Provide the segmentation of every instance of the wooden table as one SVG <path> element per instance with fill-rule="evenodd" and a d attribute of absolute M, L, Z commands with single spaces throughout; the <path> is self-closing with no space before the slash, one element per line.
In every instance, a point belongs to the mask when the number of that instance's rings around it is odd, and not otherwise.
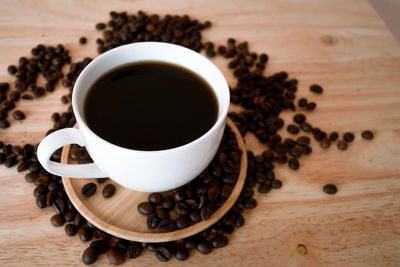
<path fill-rule="evenodd" d="M 353 266 L 400 266 L 400 236 L 400 46 L 367 1 L 262 1 L 194 1 L 30 1 L 1 0 L 0 7 L 0 81 L 13 81 L 6 71 L 8 65 L 15 64 L 20 56 L 29 54 L 31 48 L 39 43 L 52 44 L 62 43 L 68 47 L 74 60 L 96 55 L 95 40 L 100 34 L 94 30 L 95 23 L 107 20 L 109 10 L 136 12 L 141 9 L 151 13 L 189 14 L 201 20 L 211 20 L 214 26 L 204 33 L 204 38 L 222 44 L 229 37 L 249 41 L 251 49 L 258 52 L 267 52 L 270 57 L 267 73 L 284 70 L 300 81 L 298 95 L 317 101 L 317 110 L 308 114 L 309 121 L 328 131 L 355 131 L 357 138 L 344 153 L 334 147 L 325 152 L 314 142 L 312 155 L 301 160 L 301 168 L 294 172 L 286 166 L 277 168 L 276 174 L 283 182 L 283 187 L 266 195 L 256 195 L 259 204 L 256 208 L 245 212 L 245 226 L 235 231 L 229 240 L 229 245 L 206 256 L 194 251 L 189 260 L 183 263 L 174 259 L 161 266 L 191 265 L 212 266 L 312 266 L 332 265 Z M 32 194 L 33 186 L 25 182 L 23 174 L 18 174 L 15 167 L 10 169 L 0 166 L 0 266 L 81 265 L 81 253 L 88 246 L 75 237 L 66 237 L 63 228 L 52 227 L 48 221 L 54 210 L 37 208 Z M 51 125 L 50 116 L 53 112 L 66 110 L 59 98 L 68 91 L 60 86 L 55 92 L 39 100 L 19 103 L 28 116 L 24 123 L 13 123 L 9 129 L 0 131 L 0 140 L 9 143 L 39 142 Z M 127 260 L 126 265 L 148 266 L 161 264 L 152 253 L 146 252 L 136 260 Z M 266 149 L 249 134 L 246 138 L 249 149 L 260 152 Z M 322 192 L 323 185 L 331 182 L 337 184 L 339 190 L 336 195 L 328 195 Z M 308 86 L 313 83 L 321 84 L 326 90 L 322 96 L 309 93 Z M 214 60 L 232 84 L 233 79 L 224 59 Z M 361 140 L 360 132 L 366 128 L 374 130 L 376 138 L 372 141 Z M 309 252 L 302 256 L 296 249 L 299 244 L 304 244 Z M 80 36 L 87 36 L 89 43 L 83 47 L 77 43 Z M 95 264 L 103 267 L 107 261 L 103 254 Z M 284 117 L 287 124 L 293 113 L 285 113 Z"/>

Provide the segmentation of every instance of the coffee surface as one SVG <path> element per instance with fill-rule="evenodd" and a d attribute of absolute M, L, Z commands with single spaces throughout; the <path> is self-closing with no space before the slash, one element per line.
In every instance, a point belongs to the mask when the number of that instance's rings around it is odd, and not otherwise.
<path fill-rule="evenodd" d="M 218 106 L 215 94 L 206 81 L 191 71 L 175 65 L 158 62 L 142 62 L 116 68 L 101 76 L 92 86 L 89 90 L 84 103 L 84 115 L 89 128 L 103 139 L 116 145 L 131 149 L 149 151 L 168 149 L 184 145 L 198 138 L 208 131 L 216 122 L 218 114 Z"/>

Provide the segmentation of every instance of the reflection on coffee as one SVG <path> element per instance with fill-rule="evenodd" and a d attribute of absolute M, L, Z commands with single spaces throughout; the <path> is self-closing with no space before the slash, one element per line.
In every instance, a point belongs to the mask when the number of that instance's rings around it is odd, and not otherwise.
<path fill-rule="evenodd" d="M 112 70 L 102 76 L 92 85 L 87 94 L 84 105 L 84 114 L 86 122 L 92 131 L 105 140 L 119 146 L 131 149 L 149 151 L 168 149 L 184 145 L 198 138 L 204 134 L 215 124 L 218 114 L 218 105 L 215 94 L 206 81 L 188 69 L 178 66 L 161 62 L 142 62 L 123 66 Z"/>

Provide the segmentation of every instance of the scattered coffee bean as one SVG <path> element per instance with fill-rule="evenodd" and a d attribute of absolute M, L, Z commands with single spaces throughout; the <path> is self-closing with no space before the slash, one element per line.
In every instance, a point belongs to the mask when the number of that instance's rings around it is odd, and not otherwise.
<path fill-rule="evenodd" d="M 283 183 L 279 180 L 273 180 L 271 183 L 272 188 L 276 189 L 281 188 L 282 184 Z"/>
<path fill-rule="evenodd" d="M 299 167 L 299 163 L 297 159 L 296 158 L 293 158 L 289 159 L 288 163 L 290 168 L 294 170 L 297 170 Z"/>
<path fill-rule="evenodd" d="M 88 227 L 82 227 L 78 229 L 78 233 L 79 237 L 81 240 L 86 242 L 91 240 L 93 236 L 93 234 L 92 230 Z"/>
<path fill-rule="evenodd" d="M 158 226 L 161 232 L 169 232 L 174 231 L 176 227 L 175 228 L 175 223 L 172 219 L 168 218 L 161 220 Z"/>
<path fill-rule="evenodd" d="M 154 214 L 150 214 L 147 218 L 147 224 L 148 228 L 153 229 L 157 227 L 159 223 L 159 219 L 158 219 L 159 217 L 158 216 Z"/>
<path fill-rule="evenodd" d="M 4 164 L 7 168 L 11 168 L 12 167 L 18 162 L 16 156 L 14 155 L 11 155 L 7 156 L 7 157 L 4 163 Z"/>
<path fill-rule="evenodd" d="M 163 201 L 163 197 L 161 193 L 151 193 L 148 197 L 149 202 L 155 204 L 161 204 Z"/>
<path fill-rule="evenodd" d="M 67 224 L 65 227 L 65 233 L 69 236 L 74 236 L 77 232 L 77 227 L 73 224 Z"/>
<path fill-rule="evenodd" d="M 190 220 L 187 215 L 182 215 L 177 217 L 175 222 L 177 227 L 177 228 L 182 229 L 186 228 L 190 226 Z"/>
<path fill-rule="evenodd" d="M 328 194 L 335 194 L 337 191 L 337 187 L 333 184 L 327 184 L 323 187 L 323 191 Z"/>
<path fill-rule="evenodd" d="M 17 91 L 12 91 L 9 95 L 10 100 L 14 102 L 19 100 L 20 98 L 20 93 Z"/>
<path fill-rule="evenodd" d="M 213 240 L 211 241 L 214 248 L 220 248 L 226 246 L 228 243 L 228 238 L 225 236 L 220 234 L 213 238 Z"/>
<path fill-rule="evenodd" d="M 354 134 L 350 132 L 346 132 L 345 134 L 344 132 L 343 138 L 345 141 L 349 143 L 353 141 L 354 139 Z"/>
<path fill-rule="evenodd" d="M 146 215 L 152 214 L 155 210 L 154 206 L 151 203 L 147 202 L 143 202 L 138 205 L 138 210 L 141 214 Z"/>
<path fill-rule="evenodd" d="M 3 128 L 4 129 L 9 127 L 10 125 L 10 124 L 7 120 L 3 119 L 4 120 L 0 120 L 0 128 Z"/>
<path fill-rule="evenodd" d="M 142 250 L 143 249 L 141 244 L 136 242 L 132 242 L 128 247 L 127 252 L 127 256 L 130 258 L 136 258 L 141 254 Z"/>
<path fill-rule="evenodd" d="M 330 147 L 331 143 L 330 139 L 326 138 L 324 138 L 321 142 L 320 144 L 323 149 L 328 149 Z"/>
<path fill-rule="evenodd" d="M 25 115 L 22 111 L 18 110 L 16 110 L 13 112 L 13 116 L 15 120 L 23 120 L 25 119 Z"/>
<path fill-rule="evenodd" d="M 163 262 L 168 261 L 171 259 L 172 255 L 171 251 L 166 247 L 165 246 L 161 246 L 156 249 L 155 254 L 158 260 L 163 261 Z"/>
<path fill-rule="evenodd" d="M 1 94 L 5 94 L 9 88 L 9 84 L 8 83 L 0 82 L 0 92 Z"/>
<path fill-rule="evenodd" d="M 187 248 L 183 247 L 181 247 L 177 249 L 175 255 L 176 259 L 183 261 L 187 259 L 189 257 L 189 253 Z"/>
<path fill-rule="evenodd" d="M 109 198 L 109 197 L 113 196 L 116 190 L 116 187 L 112 184 L 107 184 L 103 189 L 103 195 L 105 198 Z"/>
<path fill-rule="evenodd" d="M 339 134 L 338 133 L 334 131 L 335 132 L 331 132 L 329 136 L 329 138 L 332 142 L 337 140 L 339 136 Z"/>
<path fill-rule="evenodd" d="M 346 150 L 348 146 L 347 142 L 343 140 L 339 140 L 337 144 L 338 148 L 341 150 Z"/>
<path fill-rule="evenodd" d="M 319 85 L 314 84 L 310 86 L 310 91 L 311 91 L 317 94 L 322 94 L 323 92 L 323 88 Z"/>
<path fill-rule="evenodd" d="M 204 241 L 200 241 L 196 246 L 197 251 L 198 251 L 203 254 L 209 254 L 212 250 L 212 246 L 210 242 Z"/>
<path fill-rule="evenodd" d="M 93 247 L 89 247 L 83 252 L 82 256 L 82 260 L 84 264 L 89 265 L 93 263 L 97 260 L 97 252 L 95 248 Z"/>
<path fill-rule="evenodd" d="M 266 181 L 266 182 L 261 184 L 258 189 L 259 192 L 262 193 L 268 193 L 271 189 L 271 183 L 270 181 Z"/>
<path fill-rule="evenodd" d="M 111 247 L 107 252 L 107 257 L 110 263 L 114 265 L 119 265 L 123 263 L 124 263 L 125 259 L 125 255 L 115 248 Z"/>
<path fill-rule="evenodd" d="M 92 182 L 90 183 L 88 183 L 83 186 L 81 190 L 81 195 L 85 197 L 89 197 L 93 195 L 96 192 L 97 188 L 96 184 Z"/>
<path fill-rule="evenodd" d="M 47 205 L 47 199 L 45 195 L 39 195 L 36 199 L 36 203 L 39 208 L 41 208 L 41 209 L 46 207 Z"/>
<path fill-rule="evenodd" d="M 306 118 L 304 114 L 299 113 L 295 115 L 294 114 L 293 120 L 295 123 L 300 124 L 304 122 L 305 122 Z"/>
<path fill-rule="evenodd" d="M 306 107 L 308 111 L 309 110 L 314 110 L 316 108 L 317 104 L 314 102 L 309 102 Z"/>
<path fill-rule="evenodd" d="M 174 208 L 175 204 L 175 203 L 174 199 L 170 196 L 165 198 L 162 204 L 162 207 L 167 210 L 172 210 Z"/>
<path fill-rule="evenodd" d="M 292 124 L 289 124 L 287 127 L 287 131 L 290 133 L 295 134 L 299 133 L 299 131 L 300 131 L 298 127 Z"/>
<path fill-rule="evenodd" d="M 81 43 L 82 45 L 87 43 L 87 38 L 85 37 L 80 37 L 79 41 L 80 45 Z"/>
<path fill-rule="evenodd" d="M 367 140 L 372 140 L 374 136 L 372 132 L 369 130 L 364 130 L 361 135 L 362 137 L 363 138 Z"/>
<path fill-rule="evenodd" d="M 300 98 L 298 101 L 298 106 L 304 108 L 306 107 L 308 102 L 307 99 L 303 98 Z"/>
<path fill-rule="evenodd" d="M 307 136 L 300 136 L 296 141 L 298 145 L 302 147 L 306 146 L 310 144 L 310 138 Z"/>
<path fill-rule="evenodd" d="M 52 225 L 57 227 L 58 226 L 62 226 L 65 222 L 65 220 L 63 216 L 59 214 L 56 214 L 51 217 L 50 221 Z"/>

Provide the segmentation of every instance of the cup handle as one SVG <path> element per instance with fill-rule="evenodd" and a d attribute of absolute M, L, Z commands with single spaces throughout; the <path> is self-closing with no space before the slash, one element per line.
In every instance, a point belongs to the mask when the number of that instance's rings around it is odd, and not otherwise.
<path fill-rule="evenodd" d="M 51 155 L 59 148 L 69 144 L 77 144 L 81 146 L 85 146 L 85 141 L 79 130 L 72 128 L 65 128 L 52 133 L 44 138 L 39 145 L 37 151 L 37 155 L 38 159 L 41 164 L 48 172 L 61 176 L 75 178 L 96 178 L 109 177 L 101 171 L 96 165 L 95 163 L 83 164 L 79 165 L 71 164 L 64 164 L 55 162 L 50 160 Z"/>

